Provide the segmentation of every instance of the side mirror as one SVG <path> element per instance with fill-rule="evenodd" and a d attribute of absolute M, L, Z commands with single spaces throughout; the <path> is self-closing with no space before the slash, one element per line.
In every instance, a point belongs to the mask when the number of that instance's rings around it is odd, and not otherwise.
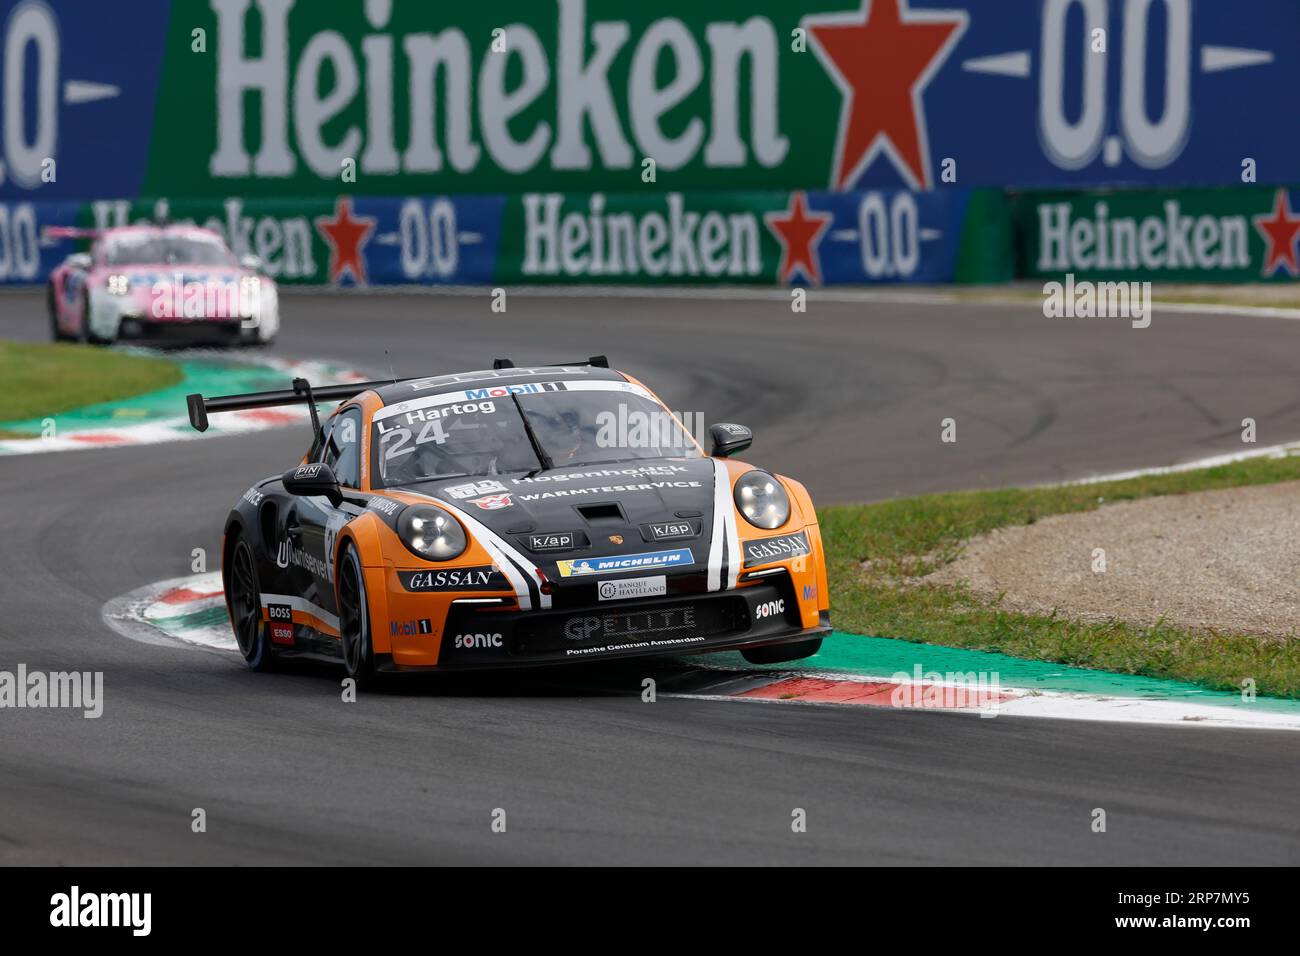
<path fill-rule="evenodd" d="M 72 268 L 80 270 L 89 270 L 93 264 L 93 259 L 91 254 L 82 252 L 84 253 L 75 253 L 67 257 L 66 262 Z"/>
<path fill-rule="evenodd" d="M 709 430 L 712 442 L 711 456 L 715 457 L 724 458 L 749 448 L 752 443 L 753 437 L 752 431 L 748 427 L 732 423 L 720 423 L 711 425 Z"/>
<path fill-rule="evenodd" d="M 287 471 L 282 478 L 282 482 L 287 492 L 293 495 L 302 497 L 325 496 L 333 506 L 339 505 L 343 499 L 338 480 L 329 465 L 324 463 L 307 463 Z"/>
<path fill-rule="evenodd" d="M 263 271 L 264 264 L 260 257 L 249 254 L 239 257 L 239 264 L 245 269 L 259 273 Z"/>

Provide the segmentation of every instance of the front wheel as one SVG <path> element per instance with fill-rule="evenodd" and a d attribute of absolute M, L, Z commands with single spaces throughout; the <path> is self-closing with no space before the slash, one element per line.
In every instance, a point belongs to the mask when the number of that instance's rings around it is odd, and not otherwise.
<path fill-rule="evenodd" d="M 350 543 L 344 546 L 338 569 L 340 639 L 346 674 L 355 681 L 358 687 L 368 686 L 375 680 L 374 655 L 364 577 L 355 547 Z"/>
<path fill-rule="evenodd" d="M 59 324 L 57 301 L 53 283 L 47 285 L 47 308 L 50 320 L 52 339 L 56 342 L 68 341 L 71 337 L 62 330 Z"/>
<path fill-rule="evenodd" d="M 742 649 L 741 653 L 745 660 L 752 664 L 770 664 L 781 663 L 810 657 L 818 652 L 822 644 L 822 637 L 793 643 L 762 646 Z"/>
<path fill-rule="evenodd" d="M 97 345 L 107 345 L 112 344 L 112 339 L 98 336 L 93 330 L 91 319 L 92 314 L 91 307 L 91 298 L 88 289 L 83 295 L 82 322 L 80 332 L 80 339 L 83 343 Z"/>
<path fill-rule="evenodd" d="M 231 559 L 227 587 L 228 609 L 239 650 L 251 670 L 261 672 L 272 670 L 275 660 L 270 646 L 269 629 L 263 620 L 259 582 L 255 557 L 249 544 L 241 535 L 236 541 Z"/>

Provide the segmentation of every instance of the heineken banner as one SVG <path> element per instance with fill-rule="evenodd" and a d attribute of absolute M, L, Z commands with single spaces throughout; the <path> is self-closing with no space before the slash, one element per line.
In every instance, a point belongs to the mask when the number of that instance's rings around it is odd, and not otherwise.
<path fill-rule="evenodd" d="M 1057 278 L 1071 272 L 1079 278 L 1213 282 L 1249 282 L 1265 280 L 1296 280 L 1300 275 L 1300 191 L 1284 188 L 1255 187 L 1234 189 L 1166 190 L 1055 194 L 1027 194 L 1016 199 L 1019 271 L 1024 275 Z"/>
<path fill-rule="evenodd" d="M 90 203 L 0 203 L 0 282 L 39 282 L 63 256 L 76 250 L 78 240 L 46 237 L 44 226 L 72 224 L 99 229 L 160 218 L 197 223 L 222 233 L 236 253 L 258 255 L 266 272 L 282 283 L 343 285 L 537 283 L 835 283 L 996 281 L 1010 278 L 1013 249 L 1009 210 L 1000 192 L 873 190 L 861 192 L 741 192 L 527 193 L 509 196 L 254 198 L 95 201 Z"/>
<path fill-rule="evenodd" d="M 1115 185 L 1220 185 L 1300 179 L 1300 126 L 1289 117 L 1287 95 L 1300 87 L 1300 4 L 1293 0 L 870 0 L 493 0 L 484 4 L 409 0 L 11 0 L 0 4 L 1 201 L 150 197 L 244 198 L 606 192 L 612 194 L 683 192 L 1044 187 Z"/>

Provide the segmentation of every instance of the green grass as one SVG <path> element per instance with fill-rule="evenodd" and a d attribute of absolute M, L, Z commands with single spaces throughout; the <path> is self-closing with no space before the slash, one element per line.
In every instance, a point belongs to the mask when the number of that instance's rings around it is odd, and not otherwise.
<path fill-rule="evenodd" d="M 0 391 L 0 423 L 47 417 L 84 406 L 131 397 L 165 388 L 180 381 L 183 373 L 178 365 L 165 359 L 131 355 L 103 348 L 84 345 L 0 342 L 0 381 L 5 385 Z M 9 433 L 9 437 L 32 437 L 26 434 Z"/>
<path fill-rule="evenodd" d="M 1209 469 L 1089 485 L 952 493 L 894 500 L 869 505 L 833 506 L 818 510 L 831 583 L 833 620 L 839 630 L 933 644 L 1000 652 L 1019 657 L 1138 675 L 1182 680 L 1219 690 L 1240 690 L 1243 679 L 1253 678 L 1260 695 L 1300 698 L 1300 641 L 1281 641 L 1236 634 L 1186 630 L 1162 625 L 1146 628 L 1119 623 L 1093 623 L 1008 612 L 960 587 L 921 583 L 918 578 L 959 557 L 964 541 L 999 527 L 1030 524 L 1047 515 L 1093 510 L 1104 503 L 1300 479 L 1300 458 L 1251 460 Z"/>

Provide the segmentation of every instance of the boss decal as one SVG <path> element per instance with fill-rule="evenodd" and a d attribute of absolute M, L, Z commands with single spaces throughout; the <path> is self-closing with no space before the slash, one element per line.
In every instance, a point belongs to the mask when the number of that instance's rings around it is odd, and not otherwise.
<path fill-rule="evenodd" d="M 267 608 L 270 636 L 273 643 L 280 644 L 294 644 L 294 629 L 291 606 L 279 604 L 268 604 Z"/>
<path fill-rule="evenodd" d="M 451 568 L 426 571 L 399 571 L 398 576 L 403 587 L 408 591 L 419 592 L 461 590 L 493 590 L 509 588 L 509 583 L 503 574 L 491 566 Z"/>
<path fill-rule="evenodd" d="M 745 567 L 779 561 L 809 554 L 811 550 L 805 532 L 748 541 L 744 543 Z"/>

